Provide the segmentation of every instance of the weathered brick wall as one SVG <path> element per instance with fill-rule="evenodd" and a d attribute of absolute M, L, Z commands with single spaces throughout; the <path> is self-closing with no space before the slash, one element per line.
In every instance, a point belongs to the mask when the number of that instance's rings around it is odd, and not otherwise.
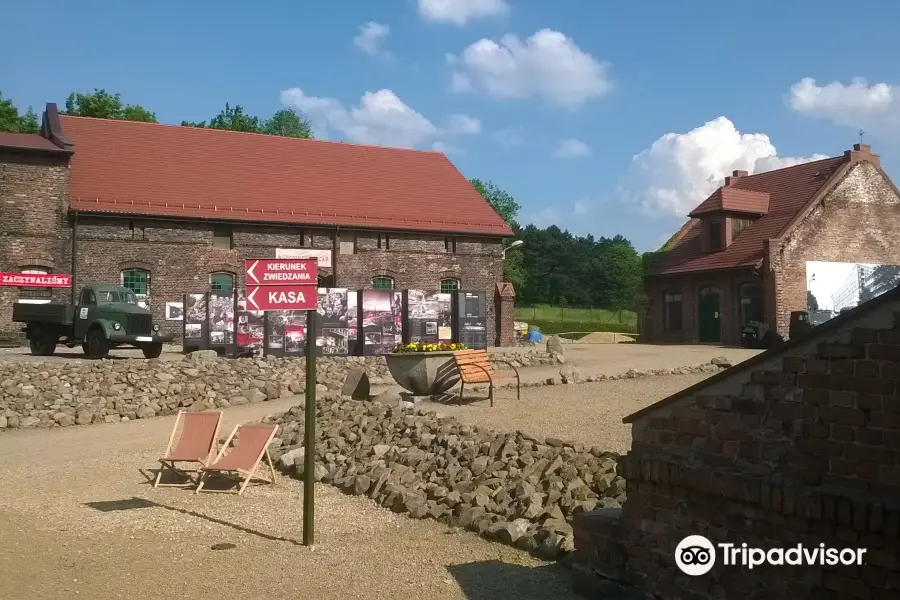
<path fill-rule="evenodd" d="M 900 301 L 895 300 L 867 313 L 828 336 L 813 336 L 805 343 L 750 370 L 740 372 L 645 414 L 633 423 L 633 447 L 622 464 L 629 497 L 622 510 L 620 543 L 627 557 L 622 577 L 659 597 L 670 599 L 735 598 L 863 598 L 877 600 L 900 597 L 900 311 Z M 867 548 L 864 567 L 814 566 L 743 569 L 717 564 L 707 576 L 683 576 L 674 562 L 674 550 L 680 540 L 695 533 L 716 542 L 746 543 L 752 547 L 818 546 Z"/>
<path fill-rule="evenodd" d="M 773 262 L 773 271 L 780 293 L 776 316 L 778 331 L 787 337 L 791 311 L 806 310 L 806 261 L 824 261 L 900 265 L 900 230 L 896 225 L 900 220 L 900 198 L 891 184 L 871 162 L 861 162 L 856 164 L 810 215 L 800 223 L 784 241 L 783 251 Z"/>
<path fill-rule="evenodd" d="M 26 267 L 42 267 L 51 272 L 68 273 L 69 269 L 58 261 L 65 240 L 65 211 L 68 189 L 67 155 L 40 153 L 5 153 L 0 149 L 0 271 L 17 272 Z M 21 338 L 20 326 L 11 322 L 12 305 L 19 297 L 20 292 L 18 287 L 0 287 L 0 342 L 18 342 Z M 61 299 L 67 297 L 68 291 L 56 289 L 54 296 Z"/>
<path fill-rule="evenodd" d="M 647 300 L 643 325 L 646 331 L 646 338 L 642 330 L 642 340 L 651 343 L 685 343 L 694 344 L 699 342 L 698 320 L 699 316 L 699 293 L 703 287 L 712 287 L 719 291 L 721 343 L 725 345 L 740 345 L 740 303 L 739 289 L 744 283 L 761 282 L 761 278 L 746 271 L 677 276 L 666 278 L 650 278 L 645 285 Z M 664 325 L 664 294 L 668 292 L 676 292 L 682 294 L 682 331 L 666 331 Z"/>
<path fill-rule="evenodd" d="M 213 247 L 213 224 L 134 218 L 112 218 L 83 215 L 78 216 L 76 292 L 87 283 L 120 283 L 122 269 L 141 268 L 150 272 L 149 292 L 154 319 L 165 325 L 168 332 L 181 338 L 181 322 L 164 322 L 165 301 L 179 301 L 183 294 L 208 291 L 210 274 L 219 271 L 234 273 L 238 287 L 244 285 L 244 258 L 275 256 L 275 247 L 334 249 L 335 231 L 323 228 L 264 225 L 233 225 L 233 249 Z M 339 240 L 349 241 L 350 254 L 336 253 L 337 288 L 370 289 L 373 276 L 392 276 L 396 289 L 418 288 L 439 290 L 441 279 L 458 279 L 462 290 L 484 292 L 487 296 L 489 344 L 496 340 L 494 285 L 502 279 L 501 240 L 458 237 L 449 245 L 444 234 L 389 233 L 390 249 L 378 247 L 378 232 L 340 232 Z M 66 210 L 67 174 L 66 158 L 16 155 L 0 156 L 0 270 L 18 271 L 25 266 L 43 266 L 54 272 L 72 273 L 71 226 Z M 20 340 L 20 326 L 9 321 L 13 303 L 18 296 L 18 288 L 0 288 L 0 339 Z M 70 293 L 67 289 L 54 292 L 54 299 L 67 302 Z M 322 269 L 328 275 L 333 269 Z"/>

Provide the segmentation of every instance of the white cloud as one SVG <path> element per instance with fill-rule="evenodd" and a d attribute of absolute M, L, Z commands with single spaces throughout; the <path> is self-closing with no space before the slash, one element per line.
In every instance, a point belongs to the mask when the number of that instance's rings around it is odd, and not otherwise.
<path fill-rule="evenodd" d="M 831 120 L 837 124 L 855 127 L 871 127 L 875 133 L 884 128 L 895 129 L 900 127 L 900 88 L 886 83 L 868 84 L 864 78 L 856 78 L 846 85 L 837 81 L 819 86 L 813 78 L 804 78 L 791 87 L 788 102 L 793 110 L 807 116 Z"/>
<path fill-rule="evenodd" d="M 307 114 L 317 131 L 341 133 L 348 140 L 355 143 L 411 148 L 430 141 L 443 133 L 425 117 L 400 100 L 392 90 L 384 89 L 374 92 L 366 92 L 362 97 L 358 106 L 347 109 L 337 99 L 308 96 L 298 87 L 281 92 L 281 103 L 295 108 Z"/>
<path fill-rule="evenodd" d="M 476 135 L 482 133 L 482 125 L 480 120 L 463 114 L 453 114 L 448 119 L 448 128 L 451 132 L 463 135 Z"/>
<path fill-rule="evenodd" d="M 513 34 L 504 35 L 498 43 L 484 37 L 465 48 L 460 57 L 445 57 L 449 64 L 456 64 L 457 68 L 452 74 L 451 89 L 457 92 L 481 91 L 495 98 L 506 99 L 540 98 L 553 105 L 574 109 L 609 92 L 613 88 L 607 76 L 608 66 L 582 50 L 570 39 L 558 31 L 542 29 L 523 41 Z"/>
<path fill-rule="evenodd" d="M 429 146 L 433 149 L 450 154 L 463 154 L 463 149 L 447 143 L 446 138 L 463 135 L 474 135 L 480 133 L 482 125 L 479 119 L 463 114 L 449 115 L 446 120 L 447 126 L 442 128 L 435 125 L 426 117 L 403 102 L 392 90 L 384 89 L 374 92 L 366 92 L 361 98 L 358 106 L 348 108 L 335 98 L 309 96 L 301 88 L 293 88 L 281 92 L 281 104 L 298 109 L 308 116 L 314 127 L 317 137 L 326 138 L 331 132 L 351 142 L 363 144 L 410 148 Z"/>
<path fill-rule="evenodd" d="M 587 215 L 590 210 L 590 203 L 585 200 L 581 200 L 576 202 L 573 208 L 573 212 L 575 216 L 583 216 Z"/>
<path fill-rule="evenodd" d="M 561 215 L 559 210 L 554 207 L 547 207 L 537 212 L 531 214 L 526 219 L 526 223 L 530 223 L 539 228 L 545 228 L 554 224 L 558 225 L 561 220 Z"/>
<path fill-rule="evenodd" d="M 519 127 L 517 128 L 510 128 L 504 129 L 494 132 L 491 136 L 497 144 L 505 148 L 513 148 L 521 146 L 524 144 L 524 128 Z"/>
<path fill-rule="evenodd" d="M 505 0 L 418 0 L 418 10 L 421 17 L 425 20 L 431 22 L 449 23 L 460 27 L 466 25 L 469 21 L 507 14 L 511 8 Z"/>
<path fill-rule="evenodd" d="M 370 55 L 377 55 L 382 53 L 384 44 L 390 32 L 390 26 L 384 25 L 373 22 L 369 22 L 364 25 L 359 27 L 360 32 L 353 40 L 355 46 Z"/>
<path fill-rule="evenodd" d="M 589 146 L 580 140 L 574 139 L 565 139 L 560 142 L 554 156 L 558 158 L 575 158 L 587 156 L 591 154 L 591 150 Z"/>
<path fill-rule="evenodd" d="M 649 214 L 665 216 L 685 216 L 724 182 L 724 178 L 734 170 L 745 170 L 751 173 L 758 173 L 827 157 L 817 154 L 807 158 L 780 157 L 766 133 L 742 134 L 728 118 L 722 116 L 686 133 L 669 133 L 659 138 L 648 148 L 633 157 L 631 166 L 618 190 L 622 199 L 643 208 Z"/>

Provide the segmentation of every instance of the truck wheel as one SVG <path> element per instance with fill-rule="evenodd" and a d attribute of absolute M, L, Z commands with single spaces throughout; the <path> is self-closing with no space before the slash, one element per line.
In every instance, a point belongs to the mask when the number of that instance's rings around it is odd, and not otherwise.
<path fill-rule="evenodd" d="M 162 349 L 162 344 L 160 343 L 158 344 L 153 344 L 142 346 L 142 350 L 143 354 L 146 359 L 153 359 L 157 358 L 161 355 Z"/>
<path fill-rule="evenodd" d="M 34 356 L 50 356 L 54 354 L 56 346 L 57 338 L 51 333 L 43 330 L 39 330 L 32 333 L 29 343 L 31 354 Z"/>
<path fill-rule="evenodd" d="M 110 346 L 103 333 L 100 329 L 91 329 L 87 334 L 83 345 L 83 349 L 87 357 L 91 359 L 100 359 L 107 358 L 110 350 Z"/>

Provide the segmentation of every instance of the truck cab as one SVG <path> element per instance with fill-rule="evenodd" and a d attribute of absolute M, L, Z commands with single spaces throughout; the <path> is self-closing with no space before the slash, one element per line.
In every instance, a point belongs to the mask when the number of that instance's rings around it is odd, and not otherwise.
<path fill-rule="evenodd" d="M 172 336 L 161 334 L 159 324 L 153 324 L 150 311 L 140 306 L 134 293 L 126 287 L 109 285 L 88 285 L 83 288 L 76 305 L 48 304 L 18 304 L 14 306 L 13 321 L 26 323 L 25 331 L 33 354 L 43 356 L 52 355 L 57 344 L 62 343 L 71 348 L 80 343 L 88 358 L 106 358 L 111 349 L 126 345 L 140 348 L 146 358 L 157 358 L 161 353 L 163 343 L 172 341 Z"/>

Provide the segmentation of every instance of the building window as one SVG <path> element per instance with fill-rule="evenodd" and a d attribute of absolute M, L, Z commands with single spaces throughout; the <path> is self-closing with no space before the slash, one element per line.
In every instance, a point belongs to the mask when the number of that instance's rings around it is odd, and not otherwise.
<path fill-rule="evenodd" d="M 440 282 L 440 293 L 452 293 L 458 291 L 460 288 L 460 284 L 459 280 L 453 279 L 445 279 Z"/>
<path fill-rule="evenodd" d="M 380 276 L 372 278 L 372 285 L 373 289 L 389 290 L 393 289 L 394 285 L 393 279 L 389 277 Z"/>
<path fill-rule="evenodd" d="M 453 253 L 457 253 L 457 243 L 455 237 L 445 237 L 445 248 L 446 252 Z"/>
<path fill-rule="evenodd" d="M 378 234 L 377 245 L 378 249 L 386 250 L 390 250 L 390 236 L 387 234 Z"/>
<path fill-rule="evenodd" d="M 762 295 L 762 289 L 760 283 L 752 283 L 748 282 L 741 285 L 739 290 L 739 294 L 741 325 L 744 326 L 751 322 L 764 322 Z"/>
<path fill-rule="evenodd" d="M 234 275 L 226 272 L 218 272 L 210 274 L 210 288 L 211 292 L 222 295 L 231 294 L 234 289 Z"/>
<path fill-rule="evenodd" d="M 339 253 L 342 255 L 351 255 L 356 253 L 357 239 L 357 233 L 341 232 L 339 235 Z"/>
<path fill-rule="evenodd" d="M 709 246 L 710 251 L 717 251 L 722 250 L 723 241 L 722 238 L 722 222 L 710 222 L 708 226 Z"/>
<path fill-rule="evenodd" d="M 233 249 L 233 234 L 231 226 L 223 225 L 219 226 L 215 226 L 213 230 L 213 245 L 215 248 L 226 249 Z"/>
<path fill-rule="evenodd" d="M 682 330 L 682 297 L 680 293 L 670 292 L 664 293 L 664 328 L 668 331 L 678 331 Z"/>
<path fill-rule="evenodd" d="M 52 298 L 52 292 L 51 288 L 39 287 L 19 287 L 18 301 L 21 303 L 36 304 L 42 304 L 49 303 Z M 21 268 L 21 274 L 49 274 L 48 269 L 32 266 Z"/>
<path fill-rule="evenodd" d="M 149 293 L 149 272 L 141 269 L 132 269 L 122 271 L 122 285 L 130 290 L 137 295 L 147 296 Z"/>

